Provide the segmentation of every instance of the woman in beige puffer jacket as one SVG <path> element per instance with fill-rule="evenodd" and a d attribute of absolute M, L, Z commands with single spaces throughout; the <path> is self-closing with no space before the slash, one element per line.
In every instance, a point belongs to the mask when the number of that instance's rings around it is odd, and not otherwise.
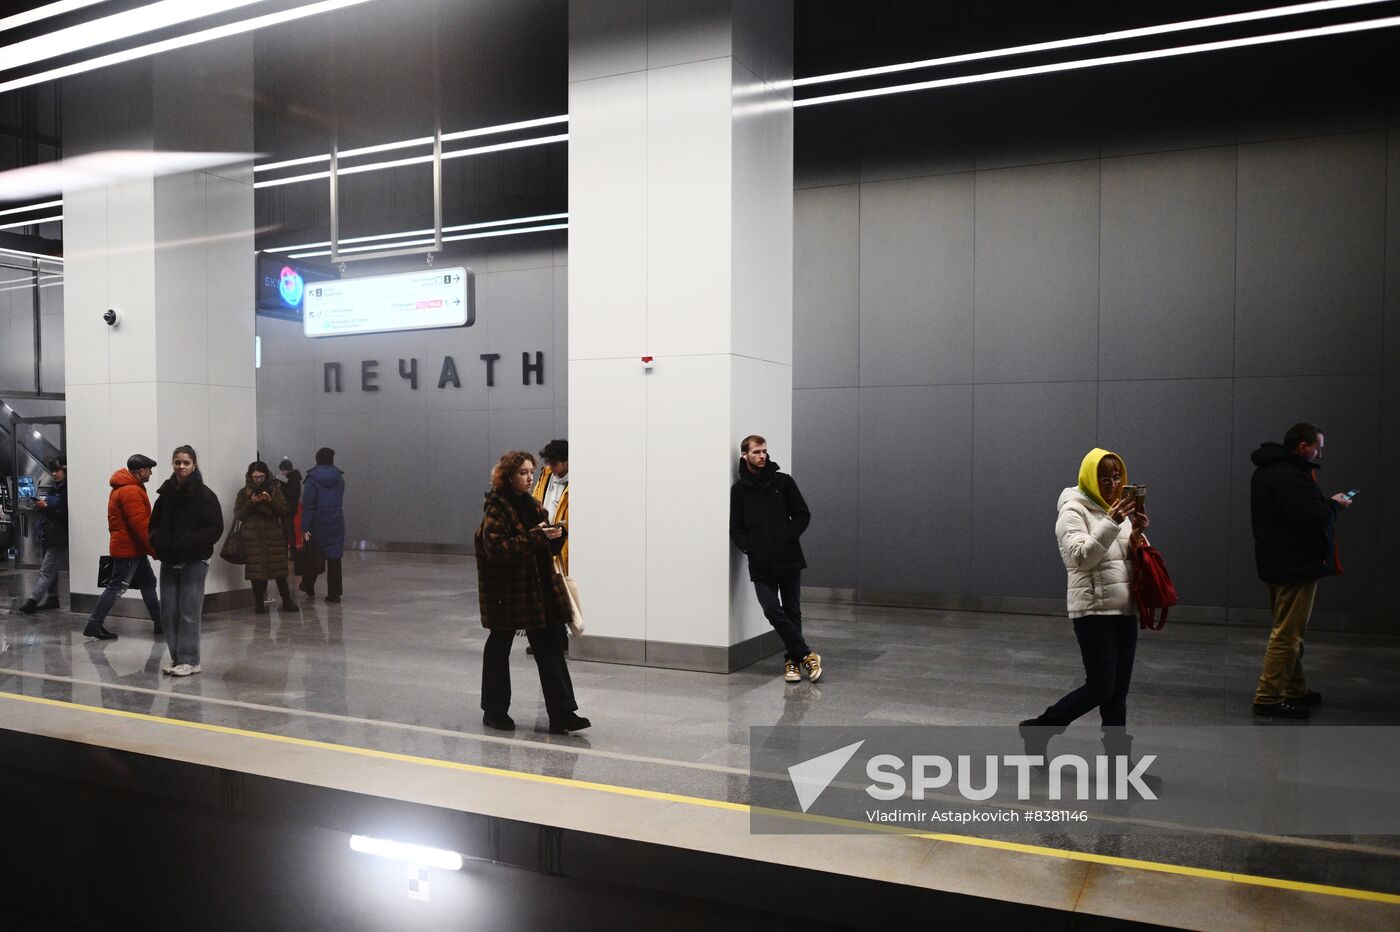
<path fill-rule="evenodd" d="M 1067 608 L 1080 649 L 1087 681 L 1037 716 L 1021 723 L 1022 727 L 1047 725 L 1058 731 L 1097 706 L 1105 729 L 1126 726 L 1126 702 L 1137 643 L 1138 621 L 1133 609 L 1131 552 L 1149 523 L 1145 513 L 1136 512 L 1133 499 L 1120 497 L 1128 475 L 1121 456 L 1095 447 L 1081 462 L 1078 486 L 1064 489 L 1059 498 L 1055 537 L 1067 574 Z"/>

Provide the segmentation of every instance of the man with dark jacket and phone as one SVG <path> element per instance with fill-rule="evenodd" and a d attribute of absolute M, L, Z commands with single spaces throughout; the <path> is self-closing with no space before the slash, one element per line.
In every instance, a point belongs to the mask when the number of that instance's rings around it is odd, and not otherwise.
<path fill-rule="evenodd" d="M 743 439 L 736 481 L 731 489 L 730 534 L 733 543 L 748 556 L 749 573 L 765 615 L 785 644 L 785 682 L 799 682 L 803 671 L 814 684 L 822 676 L 821 656 L 810 649 L 802 635 L 800 605 L 800 574 L 807 565 L 798 539 L 810 524 L 810 512 L 794 480 L 769 458 L 765 438 L 754 434 Z"/>
<path fill-rule="evenodd" d="M 1318 487 L 1314 472 L 1319 467 L 1325 439 L 1320 428 L 1306 422 L 1289 427 L 1282 444 L 1264 442 L 1250 457 L 1256 468 L 1251 481 L 1251 518 L 1257 568 L 1261 580 L 1267 584 L 1273 624 L 1252 708 L 1257 715 L 1304 720 L 1310 716 L 1309 707 L 1322 701 L 1320 693 L 1307 689 L 1301 662 L 1305 630 L 1312 611 L 1318 578 L 1341 573 L 1334 537 L 1335 519 L 1351 502 L 1350 494 L 1340 493 L 1327 498 Z"/>

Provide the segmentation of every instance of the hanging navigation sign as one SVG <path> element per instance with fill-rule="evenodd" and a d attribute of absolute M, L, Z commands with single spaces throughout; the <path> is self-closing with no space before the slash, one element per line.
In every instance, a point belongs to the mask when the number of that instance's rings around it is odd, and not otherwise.
<path fill-rule="evenodd" d="M 408 273 L 307 283 L 303 300 L 303 327 L 306 337 L 316 337 L 470 326 L 475 322 L 474 276 L 471 270 L 459 267 L 433 269 Z"/>

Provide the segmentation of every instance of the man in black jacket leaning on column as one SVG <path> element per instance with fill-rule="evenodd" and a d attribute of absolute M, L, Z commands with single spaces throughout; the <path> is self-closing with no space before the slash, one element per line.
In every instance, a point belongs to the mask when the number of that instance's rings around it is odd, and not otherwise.
<path fill-rule="evenodd" d="M 1302 668 L 1303 638 L 1313 606 L 1318 578 L 1341 573 L 1335 547 L 1334 528 L 1336 517 L 1352 500 L 1342 492 L 1327 499 L 1318 487 L 1313 471 L 1319 467 L 1324 443 L 1323 431 L 1311 424 L 1301 422 L 1289 428 L 1282 444 L 1264 442 L 1250 457 L 1256 468 L 1251 481 L 1251 518 L 1258 574 L 1268 587 L 1273 624 L 1253 705 L 1255 714 L 1284 718 L 1308 719 L 1310 706 L 1321 702 L 1321 694 L 1307 688 Z"/>
<path fill-rule="evenodd" d="M 806 564 L 798 539 L 810 524 L 810 512 L 793 478 L 780 472 L 777 464 L 769 459 L 765 438 L 752 434 L 742 441 L 736 481 L 731 489 L 730 536 L 735 545 L 748 556 L 749 573 L 764 613 L 785 645 L 785 682 L 799 682 L 803 669 L 812 683 L 822 676 L 821 657 L 807 646 L 801 631 L 800 594 L 800 575 Z"/>

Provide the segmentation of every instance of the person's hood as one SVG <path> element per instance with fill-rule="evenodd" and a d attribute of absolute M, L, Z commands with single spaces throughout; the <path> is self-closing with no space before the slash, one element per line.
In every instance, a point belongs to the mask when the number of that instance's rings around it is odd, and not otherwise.
<path fill-rule="evenodd" d="M 115 471 L 109 479 L 109 485 L 114 489 L 124 486 L 135 486 L 140 487 L 144 484 L 128 469 L 122 468 Z"/>
<path fill-rule="evenodd" d="M 1097 473 L 1100 462 L 1107 457 L 1112 457 L 1118 460 L 1122 467 L 1122 484 L 1128 484 L 1128 473 L 1125 461 L 1118 454 L 1099 448 L 1093 448 L 1082 460 L 1078 476 L 1078 489 L 1091 501 L 1106 511 L 1112 507 L 1102 497 L 1098 490 Z"/>
<path fill-rule="evenodd" d="M 313 467 L 306 476 L 306 482 L 314 482 L 325 489 L 332 489 L 342 484 L 343 471 L 332 464 L 324 464 Z"/>
<path fill-rule="evenodd" d="M 1308 462 L 1290 451 L 1280 443 L 1272 442 L 1264 442 L 1251 455 L 1251 462 L 1257 467 L 1261 468 L 1279 463 L 1287 463 L 1302 469 L 1314 469 L 1322 467 L 1320 462 Z"/>
<path fill-rule="evenodd" d="M 194 493 L 198 487 L 203 486 L 204 482 L 201 471 L 196 467 L 182 488 L 178 483 L 173 473 L 162 483 L 157 492 L 161 495 L 178 493 L 183 496 L 188 496 Z"/>
<path fill-rule="evenodd" d="M 766 485 L 779 470 L 779 466 L 771 457 L 767 462 L 763 470 L 756 474 L 750 471 L 741 455 L 737 467 L 737 480 L 759 486 Z"/>

